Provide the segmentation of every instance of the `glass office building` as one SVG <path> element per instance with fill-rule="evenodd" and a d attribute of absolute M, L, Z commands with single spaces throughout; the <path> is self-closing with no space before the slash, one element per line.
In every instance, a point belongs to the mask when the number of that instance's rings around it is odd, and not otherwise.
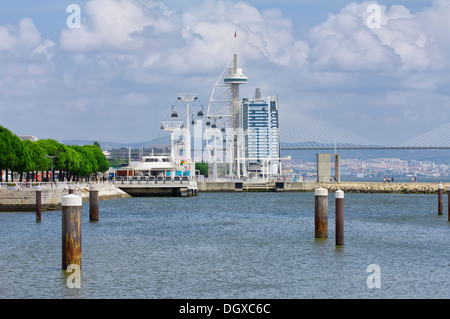
<path fill-rule="evenodd" d="M 247 171 L 249 176 L 276 176 L 280 174 L 280 147 L 279 128 L 278 105 L 277 96 L 261 97 L 261 91 L 256 89 L 254 100 L 243 99 L 243 127 L 245 135 L 245 152 L 247 160 Z"/>

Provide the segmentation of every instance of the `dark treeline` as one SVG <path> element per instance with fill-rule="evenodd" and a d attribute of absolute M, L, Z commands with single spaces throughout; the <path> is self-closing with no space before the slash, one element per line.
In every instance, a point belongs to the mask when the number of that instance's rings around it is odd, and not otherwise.
<path fill-rule="evenodd" d="M 52 161 L 51 156 L 57 155 L 53 160 L 53 171 L 59 171 L 59 180 L 79 180 L 79 178 L 87 178 L 92 174 L 99 172 L 105 173 L 109 167 L 109 163 L 101 150 L 98 146 L 92 145 L 79 146 L 75 145 L 69 146 L 61 144 L 52 139 L 40 140 L 34 142 L 27 140 L 21 140 L 19 137 L 0 125 L 0 170 L 6 171 L 6 182 L 8 182 L 8 171 L 11 171 L 11 178 L 13 178 L 12 172 L 17 172 L 21 183 L 25 179 L 28 181 L 36 181 L 36 172 L 50 172 L 52 167 Z M 0 182 L 2 182 L 2 174 L 0 174 Z M 54 177 L 54 172 L 52 172 L 52 180 Z"/>

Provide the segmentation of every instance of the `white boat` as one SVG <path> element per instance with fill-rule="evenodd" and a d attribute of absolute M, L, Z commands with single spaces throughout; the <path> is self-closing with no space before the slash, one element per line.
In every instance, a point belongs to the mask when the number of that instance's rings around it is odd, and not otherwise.
<path fill-rule="evenodd" d="M 177 165 L 172 159 L 170 155 L 151 155 L 147 156 L 143 156 L 140 161 L 131 161 L 128 165 L 120 167 L 119 169 L 116 169 L 116 176 L 126 176 L 130 177 L 135 176 L 156 176 L 154 177 L 163 176 L 169 176 L 173 175 L 176 170 L 177 172 Z"/>
<path fill-rule="evenodd" d="M 149 196 L 183 196 L 183 194 L 188 197 L 197 195 L 197 181 L 192 177 L 188 176 L 189 171 L 180 171 L 171 156 L 159 155 L 152 155 L 148 156 L 143 156 L 140 161 L 130 161 L 130 163 L 115 170 L 117 187 L 134 197 Z"/>

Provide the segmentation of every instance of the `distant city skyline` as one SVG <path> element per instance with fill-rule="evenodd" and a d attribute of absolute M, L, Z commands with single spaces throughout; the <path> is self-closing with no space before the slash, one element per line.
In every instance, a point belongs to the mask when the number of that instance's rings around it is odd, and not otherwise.
<path fill-rule="evenodd" d="M 449 70 L 450 66 L 450 2 L 442 0 L 334 1 L 224 1 L 197 0 L 193 1 L 96 0 L 70 1 L 46 0 L 42 1 L 20 0 L 0 4 L 0 124 L 18 135 L 32 135 L 40 139 L 51 138 L 59 140 L 101 140 L 122 143 L 136 143 L 150 140 L 166 134 L 160 131 L 160 122 L 168 119 L 179 92 L 196 92 L 198 97 L 197 112 L 201 104 L 206 107 L 215 82 L 225 67 L 231 62 L 235 48 L 235 31 L 239 63 L 248 77 L 248 84 L 240 93 L 241 98 L 252 98 L 256 87 L 266 94 L 279 96 L 279 112 L 283 113 L 283 103 L 380 144 L 397 145 L 444 125 L 450 122 Z M 67 10 L 72 3 L 80 8 L 79 28 L 70 28 L 72 22 L 76 22 L 76 11 Z M 379 10 L 379 21 L 376 10 L 368 10 L 374 3 Z M 183 108 L 178 104 L 178 111 L 184 119 Z"/>

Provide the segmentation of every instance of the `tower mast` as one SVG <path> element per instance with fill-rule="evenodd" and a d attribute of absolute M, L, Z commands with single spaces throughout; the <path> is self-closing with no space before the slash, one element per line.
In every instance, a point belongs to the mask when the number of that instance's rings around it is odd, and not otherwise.
<path fill-rule="evenodd" d="M 242 109 L 239 97 L 239 88 L 241 84 L 247 84 L 247 76 L 243 74 L 242 69 L 238 67 L 237 41 L 235 31 L 235 51 L 232 62 L 224 71 L 216 83 L 212 92 L 208 107 L 207 118 L 220 120 L 225 129 L 231 129 L 233 132 L 232 136 L 226 136 L 232 139 L 228 145 L 226 152 L 230 152 L 231 156 L 227 156 L 228 159 L 232 158 L 233 162 L 229 163 L 230 167 L 229 171 L 231 175 L 234 167 L 239 177 L 241 170 L 239 162 L 243 155 L 242 150 L 244 146 L 243 140 L 242 123 Z M 228 74 L 224 73 L 228 70 Z M 223 82 L 221 80 L 223 76 Z"/>

